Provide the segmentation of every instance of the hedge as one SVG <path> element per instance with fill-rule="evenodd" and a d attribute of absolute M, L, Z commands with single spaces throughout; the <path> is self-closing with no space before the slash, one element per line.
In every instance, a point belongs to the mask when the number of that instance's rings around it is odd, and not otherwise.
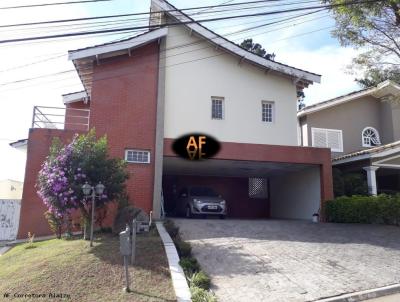
<path fill-rule="evenodd" d="M 393 225 L 400 225 L 400 194 L 394 196 L 382 194 L 377 196 L 363 196 L 355 195 L 350 197 L 344 196 L 326 202 L 325 207 L 325 213 L 328 222 L 347 223 L 373 223 Z"/>

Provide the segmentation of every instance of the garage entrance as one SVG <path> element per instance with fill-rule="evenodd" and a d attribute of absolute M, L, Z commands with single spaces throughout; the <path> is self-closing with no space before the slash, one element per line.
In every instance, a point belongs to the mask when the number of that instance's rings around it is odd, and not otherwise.
<path fill-rule="evenodd" d="M 175 157 L 164 157 L 163 170 L 163 185 L 164 207 L 167 215 L 174 216 L 179 203 L 179 195 L 183 188 L 194 187 L 209 187 L 225 200 L 228 208 L 227 217 L 234 218 L 270 218 L 311 219 L 313 213 L 318 212 L 321 200 L 320 181 L 320 170 L 319 165 L 286 163 L 213 159 L 202 161 L 190 161 Z"/>

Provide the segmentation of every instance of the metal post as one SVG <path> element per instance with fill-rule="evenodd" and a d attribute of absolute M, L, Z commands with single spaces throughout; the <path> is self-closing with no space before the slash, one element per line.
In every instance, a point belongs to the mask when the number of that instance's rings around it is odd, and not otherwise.
<path fill-rule="evenodd" d="M 95 189 L 96 188 L 92 187 L 92 205 L 91 222 L 91 226 L 90 243 L 90 247 L 93 247 L 93 236 L 94 220 L 95 204 Z"/>
<path fill-rule="evenodd" d="M 130 262 L 132 266 L 135 262 L 135 254 L 136 244 L 136 231 L 137 227 L 136 225 L 136 221 L 137 220 L 133 219 L 132 226 L 132 230 L 131 247 L 131 260 Z"/>
<path fill-rule="evenodd" d="M 129 278 L 128 261 L 128 256 L 124 256 L 123 259 L 124 257 L 125 274 L 126 278 L 126 286 L 125 290 L 126 292 L 130 292 L 130 283 Z"/>

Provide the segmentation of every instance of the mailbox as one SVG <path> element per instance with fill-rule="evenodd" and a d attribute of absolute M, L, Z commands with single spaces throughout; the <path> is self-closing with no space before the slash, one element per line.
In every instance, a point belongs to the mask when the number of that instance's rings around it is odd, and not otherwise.
<path fill-rule="evenodd" d="M 131 255 L 131 247 L 130 230 L 129 226 L 127 226 L 125 231 L 123 231 L 119 233 L 120 245 L 120 252 L 123 256 L 127 256 Z"/>

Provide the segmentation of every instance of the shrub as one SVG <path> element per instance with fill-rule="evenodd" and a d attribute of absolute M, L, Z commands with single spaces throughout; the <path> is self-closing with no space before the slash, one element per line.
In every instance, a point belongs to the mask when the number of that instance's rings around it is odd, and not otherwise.
<path fill-rule="evenodd" d="M 191 255 L 191 251 L 192 249 L 190 244 L 179 239 L 175 239 L 174 242 L 177 249 L 178 253 L 180 257 L 190 257 Z"/>
<path fill-rule="evenodd" d="M 382 194 L 378 196 L 359 196 L 357 195 L 349 197 L 343 196 L 327 202 L 325 208 L 327 221 L 331 222 L 348 223 L 379 223 L 395 225 L 399 225 L 400 221 L 400 195 L 392 196 Z"/>
<path fill-rule="evenodd" d="M 197 272 L 199 273 L 194 273 L 192 277 L 190 279 L 190 285 L 193 286 L 201 288 L 207 290 L 210 288 L 211 282 L 209 276 L 202 271 Z"/>
<path fill-rule="evenodd" d="M 192 297 L 191 298 L 193 302 L 216 302 L 217 300 L 214 294 L 208 291 L 201 288 L 195 287 L 191 287 L 190 289 Z"/>
<path fill-rule="evenodd" d="M 191 257 L 192 258 L 182 258 L 179 262 L 186 275 L 187 276 L 191 276 L 195 273 L 199 271 L 200 271 L 200 266 L 197 261 L 196 259 Z"/>
<path fill-rule="evenodd" d="M 164 223 L 164 227 L 165 227 L 167 232 L 168 232 L 172 239 L 174 239 L 178 238 L 179 234 L 179 227 L 175 226 L 174 222 L 171 220 L 166 220 Z"/>

